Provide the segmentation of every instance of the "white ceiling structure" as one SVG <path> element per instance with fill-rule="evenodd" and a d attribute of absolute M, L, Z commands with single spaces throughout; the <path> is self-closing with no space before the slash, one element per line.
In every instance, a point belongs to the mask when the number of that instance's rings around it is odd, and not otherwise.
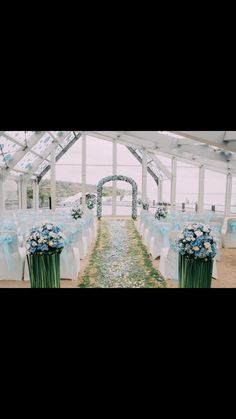
<path fill-rule="evenodd" d="M 209 169 L 236 176 L 236 131 L 120 131 L 0 131 L 0 172 L 3 177 L 18 178 L 22 176 L 27 179 L 41 177 L 50 166 L 52 144 L 56 142 L 56 155 L 58 159 L 78 140 L 82 134 L 86 134 L 98 138 L 109 141 L 117 140 L 117 142 L 124 145 L 147 150 L 149 155 L 151 155 L 158 168 L 162 165 L 162 171 L 166 171 L 159 159 L 158 155 L 169 157 L 175 157 L 180 160 L 199 167 L 204 166 Z"/>

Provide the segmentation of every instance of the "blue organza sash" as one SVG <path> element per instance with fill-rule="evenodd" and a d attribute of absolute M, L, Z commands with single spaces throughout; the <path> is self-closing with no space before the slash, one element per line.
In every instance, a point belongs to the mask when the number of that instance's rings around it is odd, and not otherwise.
<path fill-rule="evenodd" d="M 7 265 L 8 269 L 11 271 L 15 270 L 14 269 L 14 261 L 13 254 L 16 249 L 17 243 L 17 237 L 15 236 L 0 235 L 0 250 L 4 255 Z"/>

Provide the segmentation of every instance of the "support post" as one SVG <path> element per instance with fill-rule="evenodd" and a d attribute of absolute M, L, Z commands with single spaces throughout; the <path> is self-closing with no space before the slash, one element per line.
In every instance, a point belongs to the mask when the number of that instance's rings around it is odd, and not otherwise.
<path fill-rule="evenodd" d="M 112 216 L 116 216 L 117 195 L 117 181 L 113 181 L 112 198 Z M 117 143 L 116 139 L 113 139 L 113 157 L 112 168 L 112 172 L 113 176 L 117 175 Z"/>
<path fill-rule="evenodd" d="M 53 142 L 51 154 L 51 180 L 50 184 L 51 188 L 51 207 L 52 211 L 55 211 L 56 209 L 56 144 L 57 143 Z"/>
<path fill-rule="evenodd" d="M 4 182 L 4 178 L 2 174 L 0 174 L 0 212 L 3 212 L 5 209 L 5 193 Z"/>
<path fill-rule="evenodd" d="M 176 189 L 177 171 L 177 160 L 174 156 L 172 159 L 172 164 L 171 181 L 171 209 L 174 210 L 176 205 Z"/>
<path fill-rule="evenodd" d="M 82 204 L 83 212 L 85 212 L 86 208 L 86 136 L 84 133 L 82 136 Z"/>
<path fill-rule="evenodd" d="M 204 195 L 205 177 L 205 169 L 204 165 L 201 165 L 199 169 L 199 181 L 198 198 L 198 214 L 202 214 L 203 213 L 204 205 Z"/>
<path fill-rule="evenodd" d="M 147 156 L 146 151 L 144 148 L 142 151 L 142 202 L 147 201 Z"/>
<path fill-rule="evenodd" d="M 229 216 L 230 214 L 231 205 L 232 187 L 232 176 L 229 172 L 227 175 L 226 184 L 225 202 L 225 216 Z"/>
<path fill-rule="evenodd" d="M 159 202 L 163 202 L 163 182 L 160 178 L 159 181 L 158 190 L 157 201 Z"/>
<path fill-rule="evenodd" d="M 36 210 L 40 209 L 39 208 L 39 185 L 37 180 L 36 178 L 33 182 L 33 208 Z"/>
<path fill-rule="evenodd" d="M 21 195 L 22 193 L 21 201 L 22 209 L 27 209 L 27 181 L 24 177 L 22 180 L 21 187 Z"/>

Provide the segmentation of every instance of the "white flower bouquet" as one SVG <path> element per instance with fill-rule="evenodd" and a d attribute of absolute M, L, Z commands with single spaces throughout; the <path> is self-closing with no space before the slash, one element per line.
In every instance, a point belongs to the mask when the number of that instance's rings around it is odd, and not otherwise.
<path fill-rule="evenodd" d="M 83 211 L 81 207 L 79 206 L 74 206 L 76 207 L 72 208 L 71 213 L 72 217 L 76 220 L 82 217 L 83 213 Z"/>
<path fill-rule="evenodd" d="M 159 220 L 162 220 L 166 218 L 168 214 L 167 210 L 165 209 L 167 208 L 162 207 L 158 207 L 155 214 L 155 218 Z"/>
<path fill-rule="evenodd" d="M 149 210 L 149 203 L 145 201 L 142 203 L 143 210 Z"/>

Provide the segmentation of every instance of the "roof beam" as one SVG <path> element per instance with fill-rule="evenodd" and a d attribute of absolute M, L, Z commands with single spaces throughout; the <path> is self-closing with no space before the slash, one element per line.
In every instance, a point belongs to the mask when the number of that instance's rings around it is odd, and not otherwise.
<path fill-rule="evenodd" d="M 152 152 L 148 152 L 148 153 L 151 157 L 156 165 L 158 169 L 164 173 L 168 179 L 171 179 L 171 173 L 163 163 L 158 159 L 157 155 Z"/>
<path fill-rule="evenodd" d="M 236 131 L 169 131 L 174 133 L 191 139 L 195 141 L 199 141 L 216 147 L 234 152 L 236 152 Z"/>

